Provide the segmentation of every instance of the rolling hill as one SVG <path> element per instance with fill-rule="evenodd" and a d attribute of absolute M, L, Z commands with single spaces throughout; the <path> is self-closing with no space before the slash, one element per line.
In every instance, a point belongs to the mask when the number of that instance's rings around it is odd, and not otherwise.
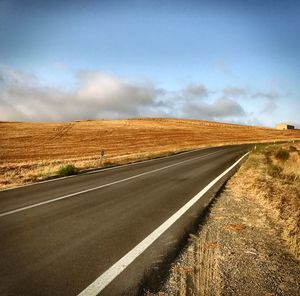
<path fill-rule="evenodd" d="M 3 188 L 36 181 L 52 177 L 60 166 L 67 163 L 72 163 L 79 169 L 100 167 L 99 156 L 101 150 L 105 151 L 105 165 L 124 163 L 202 147 L 238 143 L 261 142 L 267 141 L 300 139 L 300 130 L 279 131 L 275 129 L 259 127 L 195 120 L 152 118 L 135 118 L 137 119 L 117 120 L 82 121 L 52 123 L 0 122 L 0 186 Z"/>

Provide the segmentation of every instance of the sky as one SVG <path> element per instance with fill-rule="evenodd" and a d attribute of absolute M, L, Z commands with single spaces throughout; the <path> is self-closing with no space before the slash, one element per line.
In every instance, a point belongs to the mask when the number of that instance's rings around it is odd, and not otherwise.
<path fill-rule="evenodd" d="M 296 0 L 203 0 L 193 1 L 145 0 L 61 1 L 0 0 L 0 121 L 60 121 L 90 119 L 109 119 L 139 117 L 169 117 L 211 120 L 273 127 L 277 122 L 286 122 L 300 127 L 300 2 Z"/>

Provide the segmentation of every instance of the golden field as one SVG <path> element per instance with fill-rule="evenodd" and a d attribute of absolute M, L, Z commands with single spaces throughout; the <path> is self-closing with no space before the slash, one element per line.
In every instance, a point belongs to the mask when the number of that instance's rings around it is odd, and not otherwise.
<path fill-rule="evenodd" d="M 105 151 L 105 165 L 124 163 L 207 146 L 214 146 L 226 144 L 300 139 L 300 130 L 280 131 L 273 129 L 258 127 L 194 120 L 164 119 L 142 119 L 83 121 L 52 123 L 34 123 L 0 122 L 0 187 L 4 188 L 45 179 L 55 176 L 59 166 L 70 162 L 80 169 L 100 167 L 99 154 L 101 150 Z"/>

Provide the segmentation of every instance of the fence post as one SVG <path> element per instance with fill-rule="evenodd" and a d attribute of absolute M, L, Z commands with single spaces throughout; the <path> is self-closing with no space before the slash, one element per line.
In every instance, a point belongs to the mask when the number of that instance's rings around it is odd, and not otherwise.
<path fill-rule="evenodd" d="M 104 160 L 104 150 L 101 150 L 100 155 L 100 166 L 103 166 Z"/>

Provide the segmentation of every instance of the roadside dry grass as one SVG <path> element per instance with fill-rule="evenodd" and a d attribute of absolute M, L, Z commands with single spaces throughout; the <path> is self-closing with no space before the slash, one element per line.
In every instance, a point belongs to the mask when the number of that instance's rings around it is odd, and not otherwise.
<path fill-rule="evenodd" d="M 142 119 L 114 120 L 84 121 L 57 123 L 34 123 L 0 122 L 0 188 L 5 188 L 55 177 L 60 167 L 67 164 L 72 164 L 78 169 L 96 168 L 102 165 L 111 165 L 126 163 L 156 157 L 207 146 L 215 146 L 224 144 L 247 143 L 255 141 L 266 141 L 300 139 L 300 131 L 281 131 L 258 127 L 192 120 L 164 119 Z M 105 150 L 105 162 L 101 164 L 99 160 L 100 150 Z"/>
<path fill-rule="evenodd" d="M 281 235 L 287 243 L 290 250 L 296 257 L 300 258 L 300 145 L 278 145 L 274 146 L 267 146 L 259 147 L 251 153 L 246 161 L 237 174 L 230 180 L 229 185 L 233 192 L 237 196 L 247 196 L 267 209 L 266 214 L 275 222 L 281 224 L 282 231 Z M 281 155 L 288 155 L 286 158 Z"/>
<path fill-rule="evenodd" d="M 266 208 L 246 196 L 240 197 L 234 196 L 232 190 L 227 186 L 214 202 L 196 234 L 190 236 L 189 243 L 172 265 L 169 272 L 169 276 L 159 292 L 149 291 L 145 292 L 145 296 L 280 296 L 298 296 L 300 283 L 300 262 L 289 252 L 280 236 L 280 225 L 270 220 L 266 214 Z"/>
<path fill-rule="evenodd" d="M 221 193 L 211 205 L 196 234 L 191 234 L 189 241 L 176 260 L 172 263 L 168 277 L 159 292 L 146 290 L 145 296 L 165 296 L 169 295 L 180 296 L 226 296 L 230 295 L 249 296 L 298 296 L 300 284 L 300 187 L 300 145 L 286 145 L 261 145 L 252 151 L 237 173 L 230 179 Z"/>

